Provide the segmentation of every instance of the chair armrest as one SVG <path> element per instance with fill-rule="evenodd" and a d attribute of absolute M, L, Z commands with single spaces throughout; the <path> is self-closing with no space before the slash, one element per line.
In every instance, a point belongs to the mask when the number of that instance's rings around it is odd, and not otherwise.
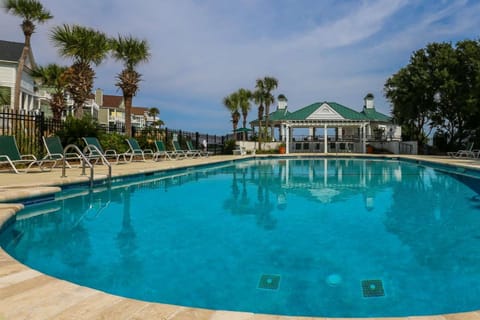
<path fill-rule="evenodd" d="M 27 154 L 25 155 L 21 155 L 21 159 L 24 160 L 37 160 L 37 158 L 32 154 Z"/>
<path fill-rule="evenodd" d="M 52 154 L 48 154 L 41 160 L 59 160 L 63 159 L 63 155 L 59 153 L 50 153 Z"/>
<path fill-rule="evenodd" d="M 105 150 L 105 155 L 117 155 L 117 152 L 114 150 L 112 149 L 108 149 L 110 150 Z"/>

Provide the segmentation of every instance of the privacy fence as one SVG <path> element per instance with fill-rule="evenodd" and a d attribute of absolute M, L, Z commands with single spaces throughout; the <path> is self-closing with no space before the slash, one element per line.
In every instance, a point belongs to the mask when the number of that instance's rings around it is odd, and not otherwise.
<path fill-rule="evenodd" d="M 41 112 L 16 112 L 8 108 L 0 109 L 0 135 L 11 135 L 15 136 L 19 149 L 22 154 L 33 154 L 40 156 L 45 154 L 42 137 L 54 135 L 65 127 L 65 121 L 48 118 Z M 164 141 L 166 146 L 170 146 L 173 139 L 177 139 L 182 144 L 187 140 L 191 140 L 196 148 L 201 148 L 203 140 L 207 141 L 208 150 L 216 154 L 222 154 L 227 136 L 212 135 L 204 133 L 185 131 L 176 129 L 147 127 L 145 128 L 132 130 L 132 135 L 140 141 L 153 144 L 154 140 L 160 140 Z M 115 133 L 124 134 L 124 127 L 109 127 L 99 126 L 99 131 L 105 133 Z"/>

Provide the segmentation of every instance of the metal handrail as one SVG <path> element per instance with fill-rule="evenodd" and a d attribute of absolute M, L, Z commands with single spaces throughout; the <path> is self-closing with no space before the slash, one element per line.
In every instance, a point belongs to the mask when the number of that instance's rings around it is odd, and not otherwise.
<path fill-rule="evenodd" d="M 111 165 L 110 163 L 105 156 L 99 149 L 98 147 L 92 144 L 88 144 L 90 145 L 85 146 L 84 151 L 85 154 L 87 150 L 91 154 L 89 155 L 97 157 L 98 156 L 102 161 L 102 163 L 108 167 L 108 179 L 109 183 L 111 181 L 112 171 Z M 95 154 L 93 154 L 92 150 L 95 151 Z"/>
<path fill-rule="evenodd" d="M 91 164 L 87 157 L 86 157 L 76 145 L 72 144 L 70 144 L 64 148 L 63 153 L 62 177 L 62 178 L 66 177 L 66 154 L 68 153 L 69 149 L 73 149 L 78 153 L 82 160 L 82 171 L 81 175 L 86 175 L 85 171 L 85 167 L 87 164 L 90 169 L 90 187 L 93 187 L 93 183 L 94 171 L 93 164 Z"/>

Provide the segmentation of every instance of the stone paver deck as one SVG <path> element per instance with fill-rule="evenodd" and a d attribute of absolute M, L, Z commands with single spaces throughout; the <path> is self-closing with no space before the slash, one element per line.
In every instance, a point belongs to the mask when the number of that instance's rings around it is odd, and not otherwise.
<path fill-rule="evenodd" d="M 151 303 L 120 297 L 77 285 L 45 275 L 18 262 L 0 248 L 0 320 L 13 319 L 133 319 L 182 320 L 282 320 L 309 319 L 326 320 L 334 318 L 313 318 L 255 314 L 246 312 L 235 312 L 201 309 L 157 303 Z M 88 177 L 80 175 L 80 169 L 67 169 L 67 178 L 61 178 L 61 169 L 55 169 L 50 172 L 31 172 L 27 174 L 19 174 L 0 172 L 0 202 L 4 202 L 0 207 L 0 226 L 22 209 L 23 205 L 14 202 L 20 198 L 27 198 L 58 191 L 58 186 L 79 182 L 88 182 Z M 113 166 L 113 177 L 159 170 L 239 159 L 245 157 L 237 156 L 214 156 L 207 158 L 180 160 L 176 161 L 140 162 Z M 454 314 L 430 316 L 417 316 L 390 318 L 368 318 L 378 320 L 382 319 L 425 320 L 480 320 L 480 311 Z M 443 157 L 405 156 L 404 157 L 441 163 L 448 163 L 468 167 L 480 167 L 480 161 L 469 159 L 454 159 Z M 107 172 L 104 166 L 95 166 L 95 179 L 105 178 Z M 335 318 L 339 320 L 347 318 Z"/>

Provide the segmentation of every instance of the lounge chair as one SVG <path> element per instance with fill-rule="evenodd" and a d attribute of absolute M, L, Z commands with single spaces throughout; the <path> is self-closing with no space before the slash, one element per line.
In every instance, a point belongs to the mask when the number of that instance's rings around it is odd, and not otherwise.
<path fill-rule="evenodd" d="M 138 142 L 135 138 L 127 138 L 126 141 L 128 143 L 129 149 L 125 154 L 130 155 L 130 161 L 134 160 L 135 157 L 141 157 L 141 161 L 146 161 L 145 156 L 146 155 L 150 156 L 153 160 L 154 154 L 153 150 L 149 149 L 141 149 L 141 148 Z"/>
<path fill-rule="evenodd" d="M 186 143 L 187 147 L 189 151 L 195 153 L 200 157 L 208 157 L 210 153 L 208 151 L 199 149 L 195 149 L 191 140 L 187 140 Z"/>
<path fill-rule="evenodd" d="M 96 164 L 101 158 L 103 164 L 105 160 L 109 161 L 111 158 L 115 164 L 119 164 L 120 161 L 124 162 L 128 162 L 127 157 L 128 154 L 124 153 L 117 153 L 114 149 L 104 150 L 100 144 L 100 143 L 96 137 L 81 137 L 85 144 L 84 153 L 89 159 L 94 159 Z"/>
<path fill-rule="evenodd" d="M 177 141 L 172 141 L 172 144 L 175 152 L 182 156 L 186 158 L 190 157 L 193 158 L 198 156 L 199 158 L 199 154 L 195 152 L 192 152 L 188 150 L 184 149 L 182 149 L 179 142 Z"/>
<path fill-rule="evenodd" d="M 50 169 L 54 167 L 57 161 L 52 159 L 48 160 L 38 160 L 34 155 L 30 154 L 25 155 L 21 155 L 19 150 L 14 136 L 0 136 L 0 165 L 8 165 L 12 168 L 14 172 L 18 174 L 23 170 L 26 172 L 31 169 L 32 166 L 37 166 L 41 171 L 45 171 L 44 164 L 49 163 L 53 164 L 47 169 Z M 19 165 L 26 166 L 25 169 L 20 169 L 16 166 Z"/>
<path fill-rule="evenodd" d="M 154 153 L 153 160 L 158 161 L 160 157 L 164 157 L 165 159 L 174 160 L 178 159 L 178 154 L 174 152 L 170 151 L 167 151 L 163 142 L 164 141 L 157 140 L 156 139 L 155 144 L 157 151 Z"/>
<path fill-rule="evenodd" d="M 479 152 L 478 150 L 474 150 L 473 148 L 474 144 L 472 143 L 471 143 L 468 149 L 463 149 L 453 152 L 447 152 L 447 156 L 448 155 L 453 158 L 478 158 Z"/>
<path fill-rule="evenodd" d="M 247 154 L 246 149 L 246 148 L 242 146 L 238 146 L 232 151 L 233 153 L 233 155 L 238 155 L 245 156 Z"/>
<path fill-rule="evenodd" d="M 81 156 L 76 153 L 64 153 L 64 149 L 61 142 L 60 138 L 57 136 L 53 136 L 47 137 L 43 136 L 42 139 L 46 149 L 47 155 L 42 159 L 47 160 L 55 160 L 59 162 L 63 162 L 65 156 L 65 161 L 67 168 L 71 168 L 69 161 L 76 161 L 81 162 L 82 160 Z"/>

